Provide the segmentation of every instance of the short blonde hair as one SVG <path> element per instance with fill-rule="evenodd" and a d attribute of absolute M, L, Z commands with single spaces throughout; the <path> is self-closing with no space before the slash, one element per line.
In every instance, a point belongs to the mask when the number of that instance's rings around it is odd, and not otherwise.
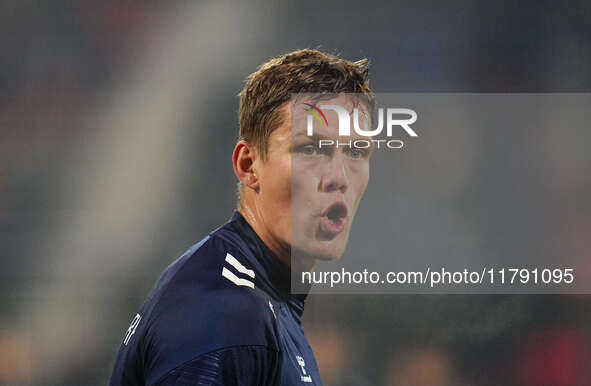
<path fill-rule="evenodd" d="M 283 124 L 283 115 L 280 110 L 283 104 L 291 99 L 293 94 L 304 93 L 327 94 L 353 93 L 364 95 L 365 102 L 373 108 L 375 97 L 369 86 L 368 60 L 364 59 L 354 62 L 342 59 L 337 56 L 312 49 L 301 49 L 272 59 L 263 64 L 253 73 L 247 77 L 244 88 L 238 95 L 241 99 L 238 113 L 239 127 L 239 135 L 238 139 L 253 144 L 264 160 L 267 154 L 269 137 L 274 130 Z M 244 185 L 238 182 L 238 197 L 239 203 L 243 194 Z"/>

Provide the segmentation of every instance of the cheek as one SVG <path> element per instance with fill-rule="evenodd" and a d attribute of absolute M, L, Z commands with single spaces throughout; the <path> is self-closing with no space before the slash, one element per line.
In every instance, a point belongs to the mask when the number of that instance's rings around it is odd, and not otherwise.
<path fill-rule="evenodd" d="M 302 198 L 318 192 L 318 190 L 322 176 L 326 174 L 326 165 L 321 160 L 313 159 L 303 159 L 295 157 L 292 161 L 292 188 L 295 198 L 297 198 L 296 193 L 302 193 Z"/>
<path fill-rule="evenodd" d="M 352 188 L 350 193 L 354 195 L 353 199 L 355 203 L 355 206 L 357 206 L 361 199 L 364 193 L 368 183 L 369 179 L 369 166 L 365 166 L 354 173 L 354 178 L 352 182 Z"/>
<path fill-rule="evenodd" d="M 293 213 L 296 218 L 306 218 L 311 214 L 316 212 L 319 204 L 318 190 L 319 180 L 318 173 L 315 173 L 312 169 L 297 171 L 292 174 L 291 190 L 292 194 L 291 204 L 293 209 Z"/>
<path fill-rule="evenodd" d="M 281 157 L 276 157 L 268 160 L 268 164 L 273 166 L 265 168 L 265 181 L 262 185 L 264 196 L 263 200 L 271 209 L 272 213 L 269 214 L 277 220 L 279 217 L 283 217 L 289 213 L 291 202 L 291 163 L 289 159 L 285 159 Z"/>

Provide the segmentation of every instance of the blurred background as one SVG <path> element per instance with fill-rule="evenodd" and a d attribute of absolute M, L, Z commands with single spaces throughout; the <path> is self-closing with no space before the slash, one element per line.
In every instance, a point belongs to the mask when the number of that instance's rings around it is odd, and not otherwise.
<path fill-rule="evenodd" d="M 591 5 L 586 2 L 374 2 L 342 1 L 331 6 L 323 2 L 293 1 L 256 2 L 52 1 L 1 1 L 0 6 L 0 349 L 0 385 L 101 385 L 107 382 L 118 347 L 133 316 L 163 269 L 205 234 L 230 217 L 235 203 L 235 181 L 229 159 L 237 133 L 237 95 L 245 77 L 266 59 L 296 49 L 312 46 L 350 59 L 370 58 L 372 86 L 376 92 L 591 92 Z M 591 305 L 589 296 L 526 295 L 313 295 L 308 298 L 304 324 L 326 385 L 591 385 Z M 555 168 L 563 178 L 540 186 L 557 200 L 580 186 L 578 155 L 587 149 L 580 143 L 548 153 L 555 132 L 545 131 L 528 141 L 531 171 Z M 548 235 L 568 241 L 568 254 L 591 257 L 589 214 L 570 201 L 548 229 Z M 489 151 L 469 162 L 470 175 L 498 174 L 498 153 Z M 456 199 L 472 180 L 465 177 L 454 189 Z M 442 199 L 451 200 L 448 189 L 441 189 Z M 527 228 L 517 226 L 515 231 L 527 236 Z M 523 151 L 516 145 L 507 152 Z"/>

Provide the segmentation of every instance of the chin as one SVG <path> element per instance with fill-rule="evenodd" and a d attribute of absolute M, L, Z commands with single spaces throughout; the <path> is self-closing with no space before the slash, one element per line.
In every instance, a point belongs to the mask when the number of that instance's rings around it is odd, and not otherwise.
<path fill-rule="evenodd" d="M 346 244 L 346 241 L 336 240 L 330 242 L 314 240 L 308 245 L 309 247 L 305 249 L 305 253 L 312 256 L 316 259 L 326 261 L 332 261 L 336 260 L 340 258 L 344 252 Z"/>
<path fill-rule="evenodd" d="M 318 260 L 327 261 L 332 261 L 336 260 L 340 258 L 344 251 L 344 246 L 336 245 L 313 245 L 311 244 L 323 242 L 317 242 L 306 243 L 305 247 L 301 248 L 298 248 L 293 245 L 291 250 L 292 258 L 304 257 L 311 258 Z"/>
<path fill-rule="evenodd" d="M 300 234 L 302 236 L 293 241 L 292 248 L 292 256 L 302 255 L 314 258 L 315 259 L 325 261 L 333 261 L 339 259 L 343 254 L 347 244 L 349 233 L 347 228 L 342 233 L 330 240 L 322 239 L 317 233 L 313 234 L 301 232 Z"/>
<path fill-rule="evenodd" d="M 317 260 L 328 261 L 335 261 L 339 259 L 342 255 L 343 252 L 335 252 L 337 253 L 330 252 L 327 252 L 323 253 L 319 253 L 315 256 Z"/>

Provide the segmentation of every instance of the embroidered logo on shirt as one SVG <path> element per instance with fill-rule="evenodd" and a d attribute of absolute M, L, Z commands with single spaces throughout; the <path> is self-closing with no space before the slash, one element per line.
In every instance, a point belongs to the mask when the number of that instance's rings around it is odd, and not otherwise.
<path fill-rule="evenodd" d="M 254 283 L 250 280 L 243 278 L 238 277 L 234 272 L 223 266 L 222 272 L 222 276 L 238 286 L 246 286 L 254 289 Z M 234 257 L 228 253 L 226 255 L 225 261 L 238 272 L 246 275 L 253 279 L 255 278 L 255 274 L 253 270 L 247 268 L 243 265 Z"/>
<path fill-rule="evenodd" d="M 296 359 L 301 368 L 303 375 L 301 375 L 301 381 L 307 383 L 311 383 L 312 381 L 312 379 L 310 375 L 307 375 L 305 368 L 305 363 L 303 357 L 299 356 L 296 356 Z"/>

